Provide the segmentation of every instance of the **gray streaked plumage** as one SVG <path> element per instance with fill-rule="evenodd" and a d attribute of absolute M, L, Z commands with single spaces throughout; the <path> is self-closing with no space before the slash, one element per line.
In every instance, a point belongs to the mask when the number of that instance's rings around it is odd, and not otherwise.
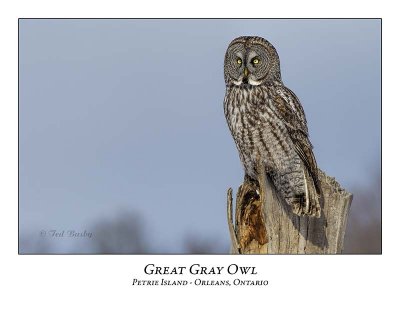
<path fill-rule="evenodd" d="M 257 180 L 257 167 L 260 160 L 273 182 L 277 190 L 292 208 L 294 213 L 320 217 L 320 211 L 319 196 L 321 192 L 317 165 L 308 136 L 307 123 L 303 109 L 296 95 L 282 83 L 281 78 L 279 57 L 274 47 L 265 39 L 258 37 L 240 37 L 233 40 L 230 44 L 225 55 L 224 72 L 226 87 L 224 106 L 225 117 L 239 152 L 240 158 L 245 170 L 245 178 L 252 180 Z"/>

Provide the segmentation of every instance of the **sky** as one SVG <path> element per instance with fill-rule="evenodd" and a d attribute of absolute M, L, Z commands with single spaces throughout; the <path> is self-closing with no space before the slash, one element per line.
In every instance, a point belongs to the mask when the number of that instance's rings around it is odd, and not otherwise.
<path fill-rule="evenodd" d="M 166 20 L 69 20 L 21 19 L 19 23 L 19 221 L 20 237 L 41 242 L 40 231 L 88 230 L 97 222 L 116 218 L 124 213 L 135 213 L 147 227 L 146 234 L 157 252 L 180 253 L 182 241 L 187 234 L 229 242 L 226 214 L 226 191 L 230 186 L 236 191 L 244 176 L 238 154 L 224 117 L 223 104 L 225 89 L 223 74 L 223 61 L 226 48 L 235 37 L 246 35 L 262 36 L 274 45 L 280 57 L 283 83 L 297 95 L 305 110 L 311 140 L 319 167 L 338 180 L 345 189 L 367 186 L 372 173 L 380 172 L 381 144 L 381 20 Z M 86 252 L 79 239 L 63 239 L 52 241 L 56 252 Z"/>

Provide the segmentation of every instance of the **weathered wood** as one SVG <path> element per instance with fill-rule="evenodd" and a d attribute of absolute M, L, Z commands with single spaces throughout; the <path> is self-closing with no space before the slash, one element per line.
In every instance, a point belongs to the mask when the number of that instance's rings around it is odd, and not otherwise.
<path fill-rule="evenodd" d="M 262 173 L 258 173 L 262 176 L 258 180 L 259 186 L 253 183 L 245 182 L 239 187 L 236 197 L 235 224 L 232 219 L 232 189 L 228 189 L 228 223 L 232 240 L 231 253 L 248 254 L 328 254 L 341 253 L 343 249 L 343 243 L 349 209 L 352 199 L 352 195 L 340 187 L 334 178 L 328 176 L 323 172 L 319 170 L 319 176 L 323 193 L 321 199 L 322 210 L 320 218 L 304 216 L 298 216 L 292 212 L 291 207 L 284 202 L 277 193 L 269 177 Z"/>

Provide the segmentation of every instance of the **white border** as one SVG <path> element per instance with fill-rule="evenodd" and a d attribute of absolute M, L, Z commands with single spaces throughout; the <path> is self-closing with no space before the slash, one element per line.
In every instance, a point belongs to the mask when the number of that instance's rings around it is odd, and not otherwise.
<path fill-rule="evenodd" d="M 179 307 L 228 306 L 233 303 L 236 307 L 253 305 L 265 302 L 264 306 L 311 308 L 318 307 L 336 308 L 341 307 L 375 308 L 384 303 L 399 303 L 394 299 L 398 267 L 393 260 L 398 258 L 397 233 L 394 229 L 397 225 L 399 199 L 396 195 L 398 180 L 397 153 L 399 114 L 398 83 L 399 54 L 398 34 L 399 24 L 396 8 L 374 1 L 351 2 L 338 0 L 330 3 L 326 1 L 294 1 L 289 4 L 284 1 L 269 2 L 265 1 L 202 1 L 201 5 L 186 1 L 137 1 L 8 1 L 1 7 L 1 64 L 0 119 L 1 163 L 0 203 L 2 211 L 0 228 L 1 242 L 1 308 L 38 307 L 42 308 L 123 307 L 141 305 L 152 307 L 159 305 Z M 383 147 L 383 189 L 384 254 L 380 256 L 185 256 L 178 255 L 162 256 L 17 256 L 17 21 L 19 17 L 345 17 L 383 17 L 383 79 L 384 83 L 383 92 Z M 185 288 L 146 287 L 136 288 L 131 286 L 131 280 L 135 277 L 143 277 L 143 267 L 150 262 L 170 266 L 190 265 L 196 263 L 225 266 L 234 263 L 257 267 L 259 273 L 270 282 L 268 287 L 246 288 L 189 287 Z M 327 291 L 333 294 L 327 298 Z"/>

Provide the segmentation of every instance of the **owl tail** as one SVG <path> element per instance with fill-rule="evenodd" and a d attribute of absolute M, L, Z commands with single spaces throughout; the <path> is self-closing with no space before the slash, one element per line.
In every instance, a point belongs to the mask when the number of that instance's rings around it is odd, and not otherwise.
<path fill-rule="evenodd" d="M 318 193 L 315 185 L 313 179 L 307 169 L 304 169 L 304 194 L 297 196 L 290 201 L 292 208 L 294 213 L 298 215 L 305 215 L 319 218 L 321 214 L 321 210 L 319 198 L 320 197 Z"/>

